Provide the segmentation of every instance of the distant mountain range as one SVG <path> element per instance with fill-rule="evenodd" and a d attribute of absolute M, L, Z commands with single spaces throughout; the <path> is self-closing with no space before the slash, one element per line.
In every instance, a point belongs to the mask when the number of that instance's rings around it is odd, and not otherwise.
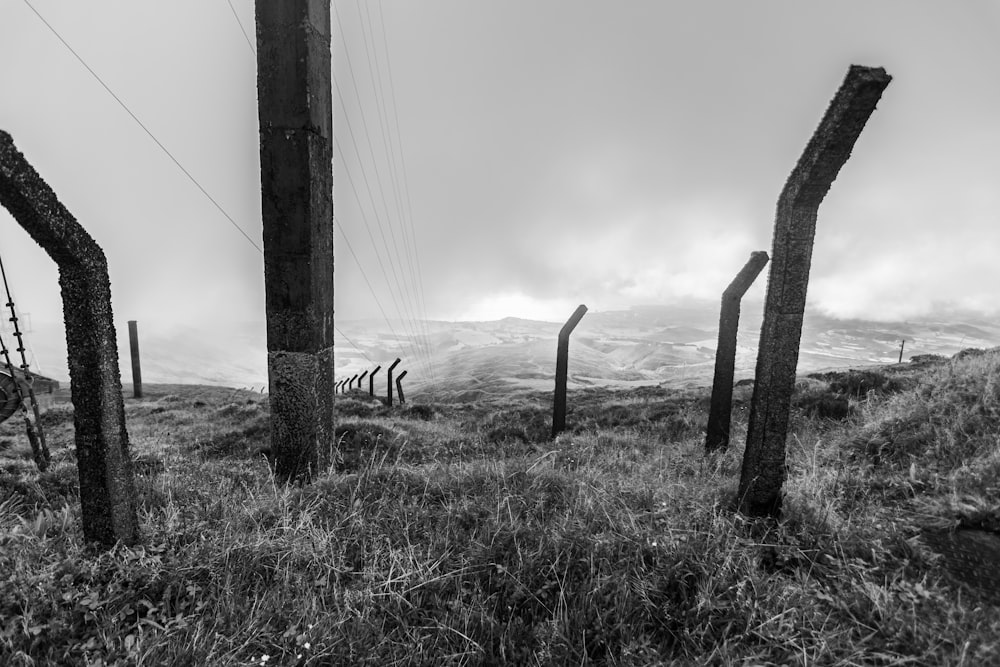
<path fill-rule="evenodd" d="M 395 371 L 409 370 L 404 386 L 422 392 L 445 395 L 503 392 L 513 387 L 548 390 L 553 386 L 557 335 L 563 323 L 509 318 L 486 322 L 419 321 L 420 345 L 413 345 L 415 330 L 401 322 L 338 320 L 338 327 L 350 341 L 337 337 L 336 366 L 342 377 L 372 369 L 376 363 L 386 368 L 397 356 L 404 360 Z M 587 312 L 570 338 L 569 386 L 706 385 L 711 382 L 717 338 L 718 304 L 699 303 L 682 306 L 648 306 L 619 311 Z M 815 313 L 806 314 L 799 360 L 799 372 L 897 362 L 901 340 L 905 340 L 904 358 L 919 354 L 950 355 L 969 347 L 989 348 L 1000 344 L 1000 321 L 968 314 L 893 323 L 836 319 Z M 263 322 L 217 327 L 209 333 L 190 327 L 162 331 L 139 323 L 143 379 L 148 382 L 208 384 L 260 388 L 266 384 L 266 358 Z M 25 337 L 38 359 L 46 362 L 38 371 L 66 381 L 64 334 L 60 326 L 38 327 Z M 748 304 L 742 309 L 737 351 L 736 379 L 753 376 L 762 316 L 760 304 Z M 131 380 L 126 328 L 119 332 L 120 368 L 125 383 Z"/>
<path fill-rule="evenodd" d="M 718 332 L 718 304 L 636 307 L 625 311 L 588 312 L 572 334 L 570 341 L 569 386 L 706 385 L 712 381 Z M 409 385 L 438 394 L 501 391 L 512 386 L 545 390 L 553 387 L 557 335 L 563 323 L 508 318 L 486 322 L 426 322 L 427 346 L 421 351 L 437 374 L 429 378 L 414 353 L 405 356 L 411 370 L 406 378 Z M 905 340 L 904 359 L 917 354 L 951 355 L 966 347 L 991 347 L 1000 344 L 1000 322 L 968 315 L 959 321 L 924 320 L 889 323 L 858 320 L 839 320 L 810 312 L 805 319 L 798 369 L 800 373 L 829 369 L 898 362 L 901 340 Z M 389 331 L 384 322 L 347 322 L 340 326 L 356 345 L 339 345 L 337 367 L 354 373 L 370 366 L 365 357 L 381 360 L 396 356 L 403 339 Z M 762 315 L 760 304 L 743 308 L 737 344 L 736 378 L 753 377 Z"/>

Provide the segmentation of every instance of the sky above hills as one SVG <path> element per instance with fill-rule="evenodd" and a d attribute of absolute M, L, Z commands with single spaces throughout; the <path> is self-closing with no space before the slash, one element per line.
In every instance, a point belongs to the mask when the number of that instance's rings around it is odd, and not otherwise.
<path fill-rule="evenodd" d="M 440 0 L 335 1 L 333 29 L 338 319 L 494 319 L 510 315 L 562 322 L 580 302 L 598 311 L 717 297 L 754 250 L 770 250 L 775 199 L 851 63 L 884 67 L 894 78 L 820 210 L 808 300 L 809 311 L 831 316 L 903 320 L 959 308 L 992 315 L 998 308 L 1000 212 L 1000 6 L 991 2 L 675 2 L 591 0 Z M 223 324 L 263 319 L 262 256 L 163 150 L 167 150 L 257 244 L 261 234 L 253 11 L 250 0 L 179 0 L 168 3 L 9 1 L 0 8 L 0 124 L 107 253 L 119 336 L 130 318 L 162 333 L 182 326 L 211 338 Z M 0 209 L 0 248 L 18 303 L 35 327 L 62 326 L 56 267 Z M 159 147 L 68 49 L 61 37 L 156 138 Z M 763 299 L 763 274 L 746 299 Z"/>

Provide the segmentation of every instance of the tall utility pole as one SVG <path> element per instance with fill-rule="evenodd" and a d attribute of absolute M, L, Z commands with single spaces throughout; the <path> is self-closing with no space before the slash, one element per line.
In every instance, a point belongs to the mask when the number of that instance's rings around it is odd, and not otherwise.
<path fill-rule="evenodd" d="M 330 0 L 256 0 L 258 94 L 268 366 L 271 415 L 271 446 L 279 479 L 309 479 L 325 465 L 333 444 L 334 361 L 334 292 L 331 55 Z"/>

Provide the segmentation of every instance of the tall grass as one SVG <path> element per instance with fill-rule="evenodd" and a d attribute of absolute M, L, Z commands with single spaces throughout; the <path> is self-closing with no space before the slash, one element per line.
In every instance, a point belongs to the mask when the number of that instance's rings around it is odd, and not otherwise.
<path fill-rule="evenodd" d="M 737 418 L 732 449 L 706 458 L 703 451 L 705 396 L 590 391 L 570 415 L 570 430 L 550 442 L 541 428 L 547 409 L 544 396 L 402 411 L 349 400 L 339 422 L 342 455 L 333 468 L 309 487 L 277 485 L 266 462 L 267 398 L 245 392 L 194 396 L 174 387 L 171 394 L 127 403 L 128 421 L 137 460 L 143 546 L 94 553 L 81 542 L 68 409 L 52 411 L 54 466 L 45 476 L 33 472 L 26 444 L 7 447 L 0 460 L 0 664 L 162 665 L 468 665 L 491 664 L 724 665 L 997 664 L 1000 625 L 993 607 L 951 587 L 917 536 L 927 522 L 995 521 L 999 357 L 985 354 L 922 370 L 898 393 L 852 395 L 852 415 L 840 421 L 796 415 L 789 437 L 785 513 L 781 522 L 748 520 L 733 512 L 745 424 Z"/>

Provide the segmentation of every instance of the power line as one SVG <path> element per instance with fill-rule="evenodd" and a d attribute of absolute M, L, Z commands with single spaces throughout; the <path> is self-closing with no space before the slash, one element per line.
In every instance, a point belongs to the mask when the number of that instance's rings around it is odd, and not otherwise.
<path fill-rule="evenodd" d="M 334 327 L 336 332 L 338 333 L 349 343 L 365 357 L 370 363 L 378 365 L 363 351 L 365 350 L 355 343 L 349 338 L 335 325 Z"/>
<path fill-rule="evenodd" d="M 396 258 L 400 256 L 391 225 L 391 215 L 389 215 L 389 208 L 384 195 L 385 190 L 383 186 L 377 158 L 371 139 L 372 134 L 369 130 L 365 114 L 361 112 L 360 117 L 370 153 L 372 157 L 372 164 L 383 207 L 386 213 L 394 246 L 396 250 Z M 367 176 L 362 167 L 362 173 L 373 209 L 386 250 L 390 252 L 389 243 L 385 236 L 380 215 Z M 359 164 L 363 164 L 353 129 L 350 122 L 343 96 L 335 79 L 334 81 L 338 95 L 345 112 L 345 119 L 352 142 L 359 160 Z M 344 53 L 356 98 L 360 107 L 361 97 L 349 51 L 345 44 Z M 404 306 L 408 306 L 407 300 L 408 292 L 402 287 L 402 283 L 396 270 L 396 262 L 391 263 L 392 273 L 403 299 Z M 335 4 L 333 4 L 334 14 L 343 37 L 344 29 Z M 414 316 L 408 312 L 409 308 L 404 307 L 399 313 L 410 320 L 415 320 Z M 411 333 L 415 339 L 419 337 L 415 334 Z M 415 327 L 408 327 L 413 332 Z"/>
<path fill-rule="evenodd" d="M 363 207 L 359 208 L 363 220 L 365 228 L 369 236 L 371 242 L 376 251 L 376 258 L 383 276 L 386 282 L 387 287 L 389 287 L 389 292 L 398 313 L 404 317 L 403 322 L 405 330 L 409 323 L 403 315 L 403 310 L 400 306 L 395 293 L 389 283 L 388 273 L 385 268 L 381 255 L 378 251 L 377 245 L 373 235 Z M 361 202 L 353 177 L 351 177 L 350 170 L 346 169 L 346 159 L 341 148 L 339 142 L 335 141 L 335 149 L 340 155 L 345 164 L 345 173 L 347 177 L 350 186 L 360 206 Z M 412 327 L 406 333 L 415 339 L 416 335 Z M 413 348 L 419 358 L 419 353 L 414 345 Z M 424 364 L 429 366 L 425 360 Z M 362 169 L 362 177 L 364 173 Z M 410 346 L 413 346 L 412 341 Z M 371 194 L 369 190 L 370 198 Z M 398 276 L 397 283 L 398 285 Z"/>
<path fill-rule="evenodd" d="M 340 230 L 345 242 L 346 242 L 350 253 L 358 266 L 362 276 L 369 288 L 376 303 L 392 334 L 398 338 L 400 337 L 393 328 L 391 323 L 380 302 L 375 291 L 364 270 L 363 266 L 355 253 L 344 228 L 335 220 L 337 227 Z"/>
<path fill-rule="evenodd" d="M 406 222 L 400 194 L 400 181 L 392 138 L 392 133 L 389 129 L 385 90 L 381 74 L 378 55 L 378 44 L 375 38 L 374 23 L 371 17 L 370 6 L 366 4 L 366 12 L 362 15 L 360 2 L 356 2 L 369 72 L 373 85 L 373 90 L 387 161 L 390 166 L 389 173 L 393 190 L 393 196 L 399 221 L 406 262 L 410 277 L 410 281 L 407 285 L 412 292 L 413 304 L 418 315 L 421 311 L 419 295 L 417 293 L 417 281 L 406 232 Z M 394 231 L 390 224 L 391 236 L 398 255 L 400 254 Z M 429 356 L 425 336 L 421 340 L 424 354 Z M 365 30 L 365 19 L 367 15 L 369 29 Z M 414 326 L 421 331 L 420 323 L 415 321 Z M 371 34 L 370 53 L 367 33 Z M 388 60 L 388 55 L 386 50 L 386 60 Z"/>
<path fill-rule="evenodd" d="M 425 341 L 429 339 L 429 332 L 427 328 L 426 292 L 424 286 L 422 269 L 413 220 L 412 204 L 409 191 L 406 165 L 399 122 L 398 109 L 395 102 L 395 90 L 384 17 L 381 0 L 378 4 L 381 29 L 386 58 L 386 66 L 389 83 L 390 98 L 393 114 L 402 173 L 402 181 L 408 215 L 408 219 L 412 241 L 412 250 L 415 261 L 418 291 L 420 296 L 421 311 L 423 315 L 423 322 Z M 436 372 L 431 374 L 436 378 Z"/>
<path fill-rule="evenodd" d="M 219 203 L 166 147 L 141 120 L 110 87 L 96 72 L 86 61 L 62 36 L 28 0 L 24 0 L 25 3 L 38 18 L 49 30 L 64 46 L 87 70 L 92 76 L 102 87 L 134 121 L 161 150 L 202 193 L 230 223 L 259 253 L 263 255 L 263 250 Z M 226 0 L 252 53 L 256 55 L 251 41 L 230 0 Z M 356 255 L 354 255 L 353 250 L 348 242 L 349 248 L 363 275 L 377 301 L 377 297 Z M 363 350 L 350 340 L 339 328 L 335 327 L 335 330 L 364 355 L 368 361 L 374 363 Z M 391 330 L 392 328 L 391 323 L 381 307 L 379 302 L 379 307 Z M 383 196 L 383 207 L 388 214 L 388 207 Z M 370 134 L 369 136 L 369 146 L 372 151 L 373 159 L 374 157 L 374 151 L 371 147 Z M 369 194 L 374 206 L 374 198 L 369 188 Z M 398 286 L 400 282 L 394 270 L 394 275 Z M 425 366 L 430 371 L 431 367 L 425 359 Z M 360 159 L 360 154 L 357 150 L 357 146 L 355 141 L 355 150 Z M 400 309 L 397 303 L 397 309 L 402 314 L 404 309 Z M 383 265 L 383 273 L 388 282 L 388 277 L 384 270 Z M 381 222 L 378 218 L 376 209 L 376 217 L 379 222 L 381 231 Z M 418 338 L 413 332 L 409 334 L 415 338 Z M 357 86 L 356 81 L 353 83 L 357 92 Z M 376 164 L 376 175 L 378 178 L 378 170 Z M 355 195 L 357 198 L 357 192 L 355 188 Z M 383 240 L 385 243 L 384 233 L 383 231 Z M 393 240 L 395 244 L 395 238 L 393 235 Z M 367 177 L 365 177 L 366 183 L 367 186 Z M 352 134 L 352 140 L 354 140 L 353 133 Z M 347 240 L 346 234 L 344 239 Z M 362 172 L 364 176 L 363 168 Z M 393 332 L 398 337 L 399 336 Z"/>
<path fill-rule="evenodd" d="M 243 25 L 231 1 L 232 0 L 226 0 L 239 27 L 251 51 L 256 58 L 256 52 L 254 46 L 251 41 L 246 30 Z"/>
<path fill-rule="evenodd" d="M 393 327 L 390 319 L 386 313 L 384 308 L 378 298 L 377 293 L 366 273 L 362 264 L 356 254 L 342 225 L 335 219 L 335 222 L 340 229 L 344 239 L 348 246 L 349 251 L 352 256 L 362 275 L 382 316 L 389 328 L 392 334 L 398 339 L 402 340 L 402 339 Z M 252 54 L 256 55 L 247 33 L 233 5 L 232 4 L 231 0 L 226 0 L 231 10 L 232 14 L 238 25 L 250 49 Z M 425 360 L 424 365 L 429 374 L 433 374 L 433 370 Z M 397 302 L 395 304 L 397 309 L 402 315 L 402 310 Z M 384 278 L 387 278 L 383 264 L 382 269 Z M 356 199 L 358 197 L 356 189 L 354 189 Z M 417 338 L 414 334 L 410 333 L 411 337 Z M 345 169 L 348 169 L 346 162 L 345 163 Z M 352 189 L 353 187 L 353 178 L 352 180 Z M 344 336 L 345 340 L 348 337 Z M 358 202 L 361 203 L 359 198 Z M 344 334 L 340 332 L 342 336 Z"/>
<path fill-rule="evenodd" d="M 87 63 L 68 43 L 58 32 L 31 4 L 28 0 L 23 1 L 45 25 L 86 69 L 173 162 L 202 193 L 226 218 L 252 246 L 262 253 L 262 249 L 206 190 L 198 181 L 157 138 Z"/>
<path fill-rule="evenodd" d="M 358 267 L 382 315 L 394 336 L 401 338 L 395 331 L 379 300 L 376 292 L 370 281 L 347 236 L 345 231 L 341 225 L 337 224 L 336 218 L 334 221 L 340 229 L 348 248 Z M 252 53 L 256 58 L 256 53 L 245 29 L 231 1 L 227 0 L 226 1 Z M 347 338 L 337 327 L 336 329 L 346 340 Z"/>

